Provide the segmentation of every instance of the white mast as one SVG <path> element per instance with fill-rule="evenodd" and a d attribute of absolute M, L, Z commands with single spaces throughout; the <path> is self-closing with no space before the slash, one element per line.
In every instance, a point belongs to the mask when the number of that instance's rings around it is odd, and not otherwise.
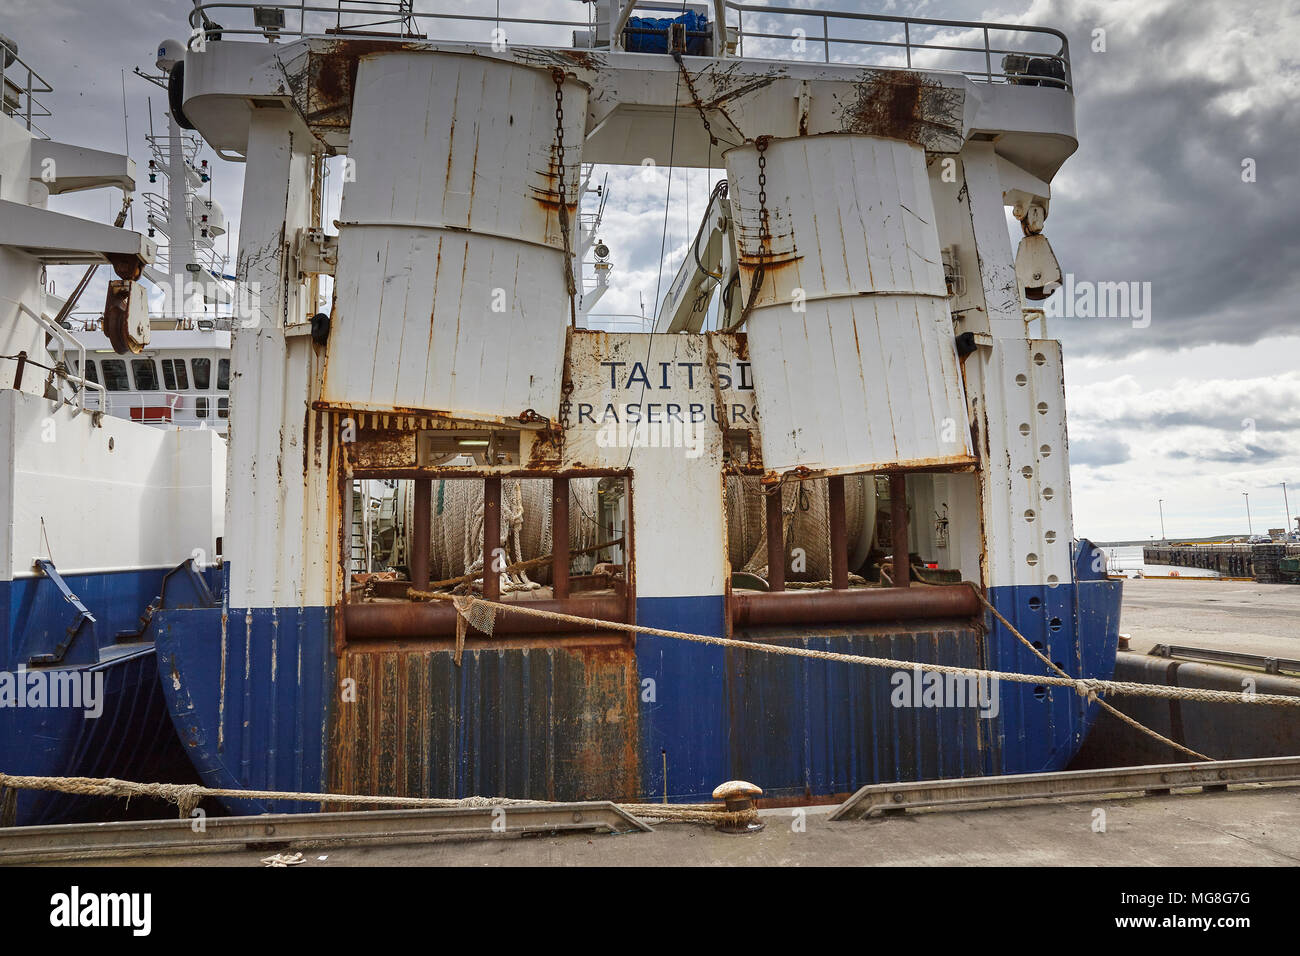
<path fill-rule="evenodd" d="M 166 292 L 165 316 L 191 328 L 196 317 L 205 315 L 207 302 L 229 301 L 229 290 L 220 276 L 225 261 L 216 253 L 213 240 L 225 231 L 224 214 L 215 202 L 201 198 L 200 191 L 210 178 L 206 160 L 196 160 L 201 143 L 198 137 L 183 130 L 172 111 L 168 111 L 166 136 L 148 135 L 152 156 L 148 164 L 151 184 L 159 173 L 166 177 L 165 197 L 153 191 L 145 195 L 150 230 L 158 229 L 167 237 L 166 272 L 150 268 L 145 274 Z M 185 49 L 178 41 L 162 41 L 156 65 L 167 75 Z M 137 75 L 166 88 L 165 78 L 146 75 L 137 69 Z"/>

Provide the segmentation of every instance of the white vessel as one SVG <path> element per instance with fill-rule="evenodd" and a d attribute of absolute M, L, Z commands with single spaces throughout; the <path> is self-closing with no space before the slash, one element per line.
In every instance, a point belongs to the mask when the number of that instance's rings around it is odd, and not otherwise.
<path fill-rule="evenodd" d="M 142 637 L 150 606 L 166 591 L 172 599 L 216 585 L 223 521 L 225 442 L 214 431 L 162 430 L 103 413 L 110 405 L 104 385 L 81 373 L 114 352 L 95 352 L 97 341 L 80 339 L 57 321 L 66 302 L 48 293 L 47 266 L 72 264 L 108 265 L 113 271 L 103 322 L 128 351 L 124 361 L 151 339 L 144 289 L 137 280 L 155 260 L 156 246 L 141 234 L 51 211 L 48 197 L 76 190 L 116 188 L 128 199 L 136 185 L 136 166 L 124 155 L 56 141 L 45 136 L 37 122 L 54 98 L 50 83 L 19 57 L 15 43 L 6 40 L 0 56 L 4 108 L 0 113 L 0 487 L 0 619 L 4 624 L 0 655 L 0 762 L 9 772 L 40 775 L 163 776 L 165 764 L 178 755 L 158 683 L 152 639 Z M 57 822 L 86 809 L 57 795 L 24 792 L 18 799 L 19 822 Z"/>

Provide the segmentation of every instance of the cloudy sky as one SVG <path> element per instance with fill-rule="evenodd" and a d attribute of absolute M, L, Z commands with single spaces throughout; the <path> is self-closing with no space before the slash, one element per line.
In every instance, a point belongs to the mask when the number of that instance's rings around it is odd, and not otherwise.
<path fill-rule="evenodd" d="M 1076 532 L 1102 541 L 1160 535 L 1157 501 L 1163 498 L 1166 531 L 1172 536 L 1246 532 L 1245 492 L 1256 531 L 1284 524 L 1283 481 L 1300 515 L 1300 325 L 1300 0 L 783 0 L 787 6 L 1053 26 L 1071 38 L 1080 149 L 1057 176 L 1047 230 L 1063 269 L 1080 281 L 1150 283 L 1149 320 L 1060 316 L 1048 327 L 1065 345 Z M 156 128 L 164 124 L 165 94 L 130 74 L 134 65 L 151 69 L 155 41 L 184 35 L 189 0 L 0 0 L 0 32 L 17 39 L 22 55 L 55 85 L 48 131 L 57 139 L 120 151 L 129 136 L 132 155 L 143 165 L 150 98 Z M 618 261 L 613 287 L 596 311 L 653 314 L 655 300 L 680 262 L 716 175 L 675 173 L 666 239 L 663 227 L 668 178 L 663 170 L 609 169 L 612 188 L 602 233 Z M 501 0 L 502 13 L 585 20 L 589 6 L 576 0 Z M 236 231 L 243 169 L 208 155 L 215 165 L 214 190 Z M 51 201 L 62 210 L 105 219 L 114 200 L 97 193 Z M 561 30 L 538 34 L 516 26 L 507 33 L 510 42 L 557 42 Z M 492 13 L 495 1 L 439 3 L 439 10 Z M 70 273 L 54 276 L 62 292 L 74 281 Z"/>

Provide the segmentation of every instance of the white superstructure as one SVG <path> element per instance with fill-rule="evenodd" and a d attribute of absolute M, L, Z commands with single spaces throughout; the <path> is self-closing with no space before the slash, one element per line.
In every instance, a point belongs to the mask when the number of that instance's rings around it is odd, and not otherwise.
<path fill-rule="evenodd" d="M 222 529 L 225 444 L 215 435 L 164 434 L 135 423 L 149 417 L 129 413 L 122 377 L 142 374 L 150 353 L 117 355 L 103 332 L 74 332 L 54 321 L 66 301 L 47 294 L 46 266 L 74 264 L 108 265 L 128 287 L 155 263 L 156 244 L 137 233 L 48 210 L 48 197 L 76 190 L 113 187 L 129 197 L 136 187 L 136 165 L 126 156 L 48 140 L 27 118 L 31 94 L 27 76 L 40 77 L 8 50 L 5 109 L 0 117 L 0 385 L 0 490 L 2 538 L 0 579 L 38 575 L 33 559 L 48 556 L 69 573 L 171 567 L 199 551 L 205 564 L 215 563 Z M 211 366 L 210 415 L 220 421 L 218 380 L 222 350 L 193 330 L 185 351 L 205 355 Z M 167 392 L 149 389 L 149 407 Z M 102 414 L 116 406 L 125 422 Z"/>

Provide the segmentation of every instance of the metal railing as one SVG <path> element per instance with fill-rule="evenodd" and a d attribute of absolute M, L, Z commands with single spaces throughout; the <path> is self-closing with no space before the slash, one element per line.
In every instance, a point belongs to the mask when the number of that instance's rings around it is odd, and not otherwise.
<path fill-rule="evenodd" d="M 161 231 L 168 241 L 159 245 L 155 252 L 153 267 L 160 272 L 167 273 L 171 271 L 174 251 L 177 261 L 197 264 L 206 272 L 220 274 L 225 270 L 226 258 L 216 250 L 213 238 L 194 235 L 171 236 L 169 230 L 169 204 L 167 198 L 159 193 L 149 192 L 143 194 L 147 225 L 150 230 L 150 238 L 155 238 L 151 230 Z"/>
<path fill-rule="evenodd" d="M 126 418 L 144 424 L 166 424 L 181 427 L 198 427 L 202 424 L 219 431 L 225 429 L 229 414 L 229 393 L 210 393 L 178 392 L 164 389 L 152 390 L 101 390 L 86 405 L 87 410 L 100 411 L 115 417 Z M 204 414 L 198 414 L 198 401 L 207 402 Z"/>
<path fill-rule="evenodd" d="M 758 5 L 726 0 L 728 38 L 735 37 L 737 54 L 756 58 L 805 60 L 897 68 L 953 71 L 984 82 L 1053 87 L 1068 90 L 1073 88 L 1067 37 L 1059 30 L 1031 25 L 904 17 L 846 11 Z M 427 38 L 425 21 L 473 25 L 558 27 L 591 30 L 610 26 L 607 20 L 563 20 L 437 12 L 416 7 L 433 6 L 437 0 L 340 0 L 333 6 L 286 3 L 196 2 L 189 20 L 194 35 L 214 40 L 249 35 L 270 39 L 364 34 L 412 39 Z M 279 11 L 283 25 L 259 26 L 252 22 L 254 9 Z M 664 16 L 663 9 L 645 11 L 647 15 Z M 872 29 L 884 32 L 878 36 L 865 35 Z M 476 40 L 483 42 L 487 37 L 481 31 Z"/>
<path fill-rule="evenodd" d="M 86 362 L 86 348 L 63 328 L 53 323 L 21 301 L 9 300 L 15 302 L 20 313 L 32 319 L 49 338 L 49 343 L 56 358 L 55 374 L 60 381 L 68 383 L 74 388 L 77 398 L 76 406 L 64 393 L 60 384 L 57 396 L 52 400 L 54 410 L 65 404 L 73 407 L 73 417 L 87 410 L 86 398 L 89 392 L 102 396 L 106 394 L 103 386 L 84 377 Z M 70 352 L 76 352 L 75 371 L 69 363 Z"/>
<path fill-rule="evenodd" d="M 0 108 L 4 113 L 24 123 L 28 131 L 43 139 L 48 139 L 50 135 L 37 125 L 34 120 L 53 116 L 51 110 L 37 98 L 37 94 L 53 93 L 53 87 L 18 56 L 17 51 L 0 38 Z"/>
<path fill-rule="evenodd" d="M 173 392 L 159 390 L 145 391 L 108 391 L 104 393 L 106 399 L 99 409 L 108 414 L 130 419 L 145 424 L 174 424 L 178 413 L 185 407 L 184 395 Z"/>
<path fill-rule="evenodd" d="M 880 66 L 913 69 L 952 70 L 976 80 L 1073 89 L 1066 34 L 1051 28 L 1018 24 L 903 17 L 863 13 L 747 4 L 727 0 L 726 7 L 737 14 L 737 54 L 744 56 Z M 872 25 L 884 25 L 891 31 L 883 36 L 850 35 L 854 30 L 865 34 Z M 965 68 L 957 61 L 963 58 L 977 67 Z M 820 35 L 807 29 L 820 25 Z M 1046 43 L 1047 49 L 1035 48 L 1036 43 Z M 1031 73 L 1026 71 L 1036 69 L 1047 72 Z M 753 26 L 746 28 L 746 17 Z"/>
<path fill-rule="evenodd" d="M 653 321 L 650 317 L 627 314 L 603 313 L 592 313 L 585 317 L 585 328 L 592 330 L 604 331 L 614 333 L 644 333 L 652 331 Z"/>
<path fill-rule="evenodd" d="M 589 19 L 567 20 L 439 12 L 433 9 L 416 9 L 435 6 L 438 0 L 340 0 L 332 5 L 300 3 L 199 2 L 195 0 L 195 8 L 188 17 L 192 32 L 189 46 L 193 48 L 195 37 L 201 35 L 207 40 L 221 40 L 230 35 L 277 39 L 281 37 L 331 37 L 364 34 L 402 39 L 428 39 L 424 21 L 447 21 L 484 26 L 520 25 L 589 29 L 595 25 Z M 255 11 L 280 11 L 281 16 L 275 25 L 260 26 L 253 22 Z"/>

